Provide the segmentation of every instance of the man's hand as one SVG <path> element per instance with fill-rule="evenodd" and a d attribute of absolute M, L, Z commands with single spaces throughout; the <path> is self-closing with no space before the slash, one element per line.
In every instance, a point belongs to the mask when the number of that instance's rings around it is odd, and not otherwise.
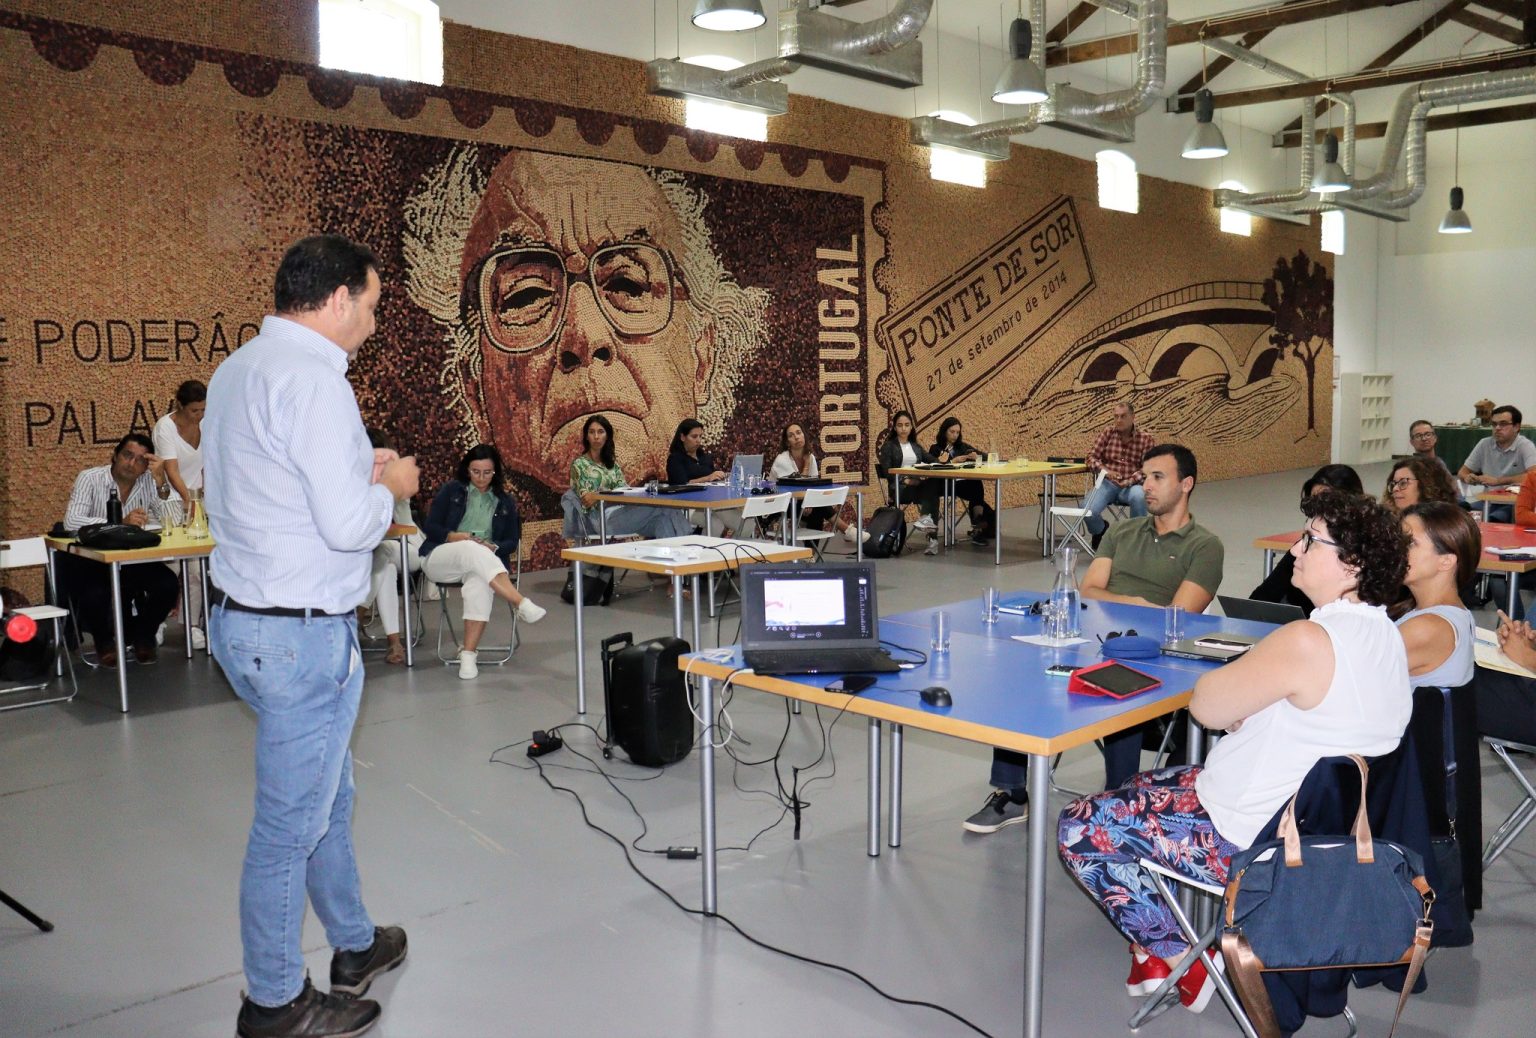
<path fill-rule="evenodd" d="M 125 524 L 139 527 L 143 527 L 148 520 L 148 515 L 144 509 L 140 508 L 136 508 L 124 516 L 123 521 Z"/>
<path fill-rule="evenodd" d="M 166 462 L 167 461 L 152 453 L 145 455 L 145 459 L 148 465 L 148 471 L 158 484 L 161 481 Z"/>
<path fill-rule="evenodd" d="M 378 475 L 378 482 L 386 487 L 396 500 L 414 496 L 419 491 L 419 471 L 414 455 L 387 461 Z"/>

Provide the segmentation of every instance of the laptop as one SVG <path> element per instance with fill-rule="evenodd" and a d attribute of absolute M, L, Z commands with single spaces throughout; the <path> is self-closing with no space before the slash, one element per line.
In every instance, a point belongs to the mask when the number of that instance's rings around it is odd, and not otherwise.
<path fill-rule="evenodd" d="M 733 466 L 739 465 L 741 475 L 745 478 L 761 478 L 763 473 L 764 454 L 737 454 L 734 459 Z"/>
<path fill-rule="evenodd" d="M 894 673 L 900 666 L 878 645 L 875 567 L 871 561 L 805 564 L 750 564 L 740 568 L 742 603 L 742 642 L 744 663 L 759 674 Z"/>
<path fill-rule="evenodd" d="M 1162 654 L 1176 657 L 1224 663 L 1243 655 L 1261 639 L 1251 636 L 1218 631 L 1210 634 L 1181 640 L 1161 649 Z"/>
<path fill-rule="evenodd" d="M 700 492 L 706 489 L 707 484 L 665 484 L 658 486 L 657 493 L 663 495 L 670 495 Z"/>
<path fill-rule="evenodd" d="M 1235 619 L 1270 623 L 1282 625 L 1306 617 L 1305 611 L 1300 607 L 1288 602 L 1273 602 L 1222 595 L 1217 595 L 1225 616 Z"/>

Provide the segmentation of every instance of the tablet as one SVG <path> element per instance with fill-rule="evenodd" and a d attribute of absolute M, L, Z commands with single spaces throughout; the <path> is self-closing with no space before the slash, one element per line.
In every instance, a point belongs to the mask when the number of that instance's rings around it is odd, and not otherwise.
<path fill-rule="evenodd" d="M 1162 681 L 1118 662 L 1111 661 L 1077 670 L 1069 680 L 1068 691 L 1074 693 L 1123 699 L 1160 686 Z"/>

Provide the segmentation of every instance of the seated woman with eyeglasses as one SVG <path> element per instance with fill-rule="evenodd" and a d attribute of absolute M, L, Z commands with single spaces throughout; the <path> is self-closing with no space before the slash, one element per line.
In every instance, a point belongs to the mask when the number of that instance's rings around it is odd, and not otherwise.
<path fill-rule="evenodd" d="M 571 488 L 561 497 L 565 537 L 579 542 L 600 532 L 598 494 L 614 491 L 626 485 L 625 477 L 616 460 L 616 441 L 611 423 L 604 415 L 593 415 L 586 420 L 582 435 L 583 452 L 574 459 L 571 469 Z M 682 510 L 641 504 L 626 503 L 608 506 L 606 512 L 606 531 L 609 536 L 637 535 L 647 539 L 687 535 L 691 531 Z"/>
<path fill-rule="evenodd" d="M 1429 502 L 1411 505 L 1402 512 L 1402 530 L 1410 539 L 1405 586 L 1409 596 L 1393 610 L 1407 649 L 1410 674 L 1416 686 L 1459 687 L 1471 680 L 1475 668 L 1475 626 L 1471 612 L 1464 606 L 1459 591 L 1473 581 L 1481 552 L 1481 534 L 1477 523 L 1458 505 L 1445 502 Z"/>
<path fill-rule="evenodd" d="M 955 496 L 966 503 L 970 521 L 970 538 L 973 544 L 983 546 L 989 543 L 995 526 L 995 511 L 985 500 L 983 484 L 978 480 L 957 480 L 955 487 Z M 941 422 L 937 439 L 931 452 L 936 461 L 959 463 L 967 461 L 983 461 L 984 454 L 963 440 L 963 426 L 958 418 L 951 416 Z"/>
<path fill-rule="evenodd" d="M 1294 557 L 1288 553 L 1274 567 L 1266 578 L 1249 595 L 1250 599 L 1272 602 L 1284 602 L 1297 606 L 1310 615 L 1314 607 L 1312 602 L 1292 583 Z M 1334 491 L 1352 494 L 1363 494 L 1363 485 L 1356 471 L 1348 465 L 1331 464 L 1320 467 L 1303 485 L 1301 502 L 1304 507 L 1308 499 L 1319 494 Z"/>
<path fill-rule="evenodd" d="M 1395 463 L 1388 478 L 1381 502 L 1394 512 L 1403 513 L 1411 506 L 1427 502 L 1448 502 L 1454 504 L 1458 501 L 1457 491 L 1447 472 L 1437 459 L 1413 457 L 1402 459 Z"/>
<path fill-rule="evenodd" d="M 509 572 L 513 552 L 519 549 L 521 526 L 516 501 L 506 489 L 503 462 L 496 447 L 484 443 L 470 449 L 460 461 L 455 478 L 443 486 L 435 496 L 421 528 L 426 537 L 420 548 L 425 578 L 437 584 L 462 583 L 464 637 L 459 656 L 459 676 L 467 680 L 478 676 L 477 647 L 488 622 L 496 596 L 510 602 L 523 622 L 536 624 L 547 612 L 522 594 L 513 584 Z"/>
<path fill-rule="evenodd" d="M 1365 496 L 1325 492 L 1302 503 L 1307 527 L 1292 549 L 1295 583 L 1318 606 L 1310 618 L 1282 626 L 1240 657 L 1200 677 L 1189 708 L 1201 725 L 1229 732 L 1200 765 L 1137 774 L 1122 788 L 1073 800 L 1059 816 L 1059 846 L 1064 865 L 1131 943 L 1132 963 L 1127 988 L 1134 994 L 1151 992 L 1190 951 L 1169 910 L 1136 866 L 1141 857 L 1201 882 L 1225 884 L 1232 856 L 1251 844 L 1320 758 L 1346 754 L 1381 755 L 1396 748 L 1411 716 L 1412 702 L 1407 650 L 1385 607 L 1396 597 L 1408 567 L 1406 541 L 1396 516 Z M 1205 1008 L 1215 987 L 1207 973 L 1208 951 L 1178 982 L 1181 1003 L 1197 1013 Z"/>

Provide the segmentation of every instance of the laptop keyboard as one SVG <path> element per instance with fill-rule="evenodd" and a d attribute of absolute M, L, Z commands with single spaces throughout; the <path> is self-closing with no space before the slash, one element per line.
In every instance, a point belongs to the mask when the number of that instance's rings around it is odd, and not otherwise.
<path fill-rule="evenodd" d="M 887 653 L 878 649 L 843 649 L 811 653 L 801 651 L 779 652 L 768 650 L 754 650 L 743 654 L 744 662 L 759 674 L 894 672 L 900 669 Z"/>

